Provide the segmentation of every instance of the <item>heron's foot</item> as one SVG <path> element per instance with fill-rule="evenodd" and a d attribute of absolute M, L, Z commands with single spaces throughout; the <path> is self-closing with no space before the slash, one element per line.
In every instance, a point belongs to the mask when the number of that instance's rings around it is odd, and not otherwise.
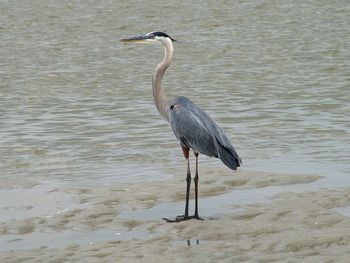
<path fill-rule="evenodd" d="M 193 216 L 191 216 L 179 215 L 178 217 L 177 215 L 175 219 L 171 219 L 163 218 L 166 222 L 170 223 L 181 222 L 187 220 L 189 220 L 193 218 Z"/>
<path fill-rule="evenodd" d="M 197 215 L 190 216 L 180 215 L 175 218 L 176 219 L 171 219 L 163 218 L 166 222 L 171 223 L 181 222 L 187 220 L 193 219 L 200 220 L 205 220 L 203 219 Z"/>
<path fill-rule="evenodd" d="M 200 220 L 205 220 L 198 215 L 195 215 L 194 214 L 193 219 Z"/>

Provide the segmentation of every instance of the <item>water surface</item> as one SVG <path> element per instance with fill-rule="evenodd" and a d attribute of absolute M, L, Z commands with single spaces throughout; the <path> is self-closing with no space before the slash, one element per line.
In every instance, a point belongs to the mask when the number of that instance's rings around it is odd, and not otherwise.
<path fill-rule="evenodd" d="M 350 74 L 350 7 L 348 1 L 261 1 L 242 2 L 218 1 L 200 4 L 172 1 L 165 4 L 161 1 L 20 1 L 1 1 L 0 96 L 0 168 L 2 180 L 28 178 L 44 181 L 51 179 L 78 182 L 142 181 L 168 178 L 178 169 L 184 170 L 182 156 L 177 140 L 158 114 L 152 104 L 151 81 L 153 69 L 162 57 L 162 49 L 157 46 L 125 45 L 119 42 L 121 38 L 156 30 L 162 30 L 185 42 L 175 44 L 175 60 L 164 78 L 164 88 L 169 97 L 184 94 L 205 110 L 222 126 L 243 159 L 243 169 L 291 171 L 305 172 L 299 166 L 318 174 L 331 176 L 320 167 L 332 167 L 333 171 L 345 175 L 349 173 L 350 131 Z M 221 161 L 202 157 L 201 162 L 213 166 L 221 166 Z"/>

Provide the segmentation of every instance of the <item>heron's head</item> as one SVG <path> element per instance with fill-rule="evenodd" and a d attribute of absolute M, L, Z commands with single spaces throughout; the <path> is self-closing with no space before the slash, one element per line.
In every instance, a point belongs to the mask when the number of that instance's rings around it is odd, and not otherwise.
<path fill-rule="evenodd" d="M 151 43 L 149 44 L 156 43 L 163 43 L 163 41 L 169 41 L 173 42 L 177 41 L 165 33 L 157 31 L 153 31 L 155 32 L 151 32 L 145 35 L 130 37 L 132 38 L 121 39 L 122 42 L 131 43 Z"/>

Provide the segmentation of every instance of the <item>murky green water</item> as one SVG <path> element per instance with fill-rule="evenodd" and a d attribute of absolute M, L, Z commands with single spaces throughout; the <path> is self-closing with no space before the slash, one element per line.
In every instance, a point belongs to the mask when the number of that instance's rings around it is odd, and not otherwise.
<path fill-rule="evenodd" d="M 184 169 L 182 155 L 175 138 L 156 111 L 152 102 L 151 81 L 153 69 L 162 57 L 162 49 L 156 46 L 124 45 L 118 39 L 155 30 L 165 31 L 185 43 L 175 44 L 175 59 L 164 80 L 164 87 L 168 96 L 185 95 L 204 109 L 221 124 L 243 159 L 244 169 L 292 171 L 304 169 L 322 174 L 324 166 L 344 175 L 349 172 L 350 142 L 350 2 L 346 1 L 215 1 L 209 3 L 146 1 L 5 1 L 0 2 L 0 156 L 1 179 L 34 178 L 40 180 L 56 179 L 78 181 L 134 181 L 165 178 L 172 175 L 175 169 Z M 200 162 L 212 165 L 222 165 L 220 161 L 203 157 Z"/>

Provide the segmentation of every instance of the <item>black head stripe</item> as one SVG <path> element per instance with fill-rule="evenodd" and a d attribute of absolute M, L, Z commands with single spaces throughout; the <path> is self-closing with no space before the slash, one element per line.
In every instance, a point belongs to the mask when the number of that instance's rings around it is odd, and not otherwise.
<path fill-rule="evenodd" d="M 156 31 L 155 31 L 148 34 L 149 35 L 155 37 L 167 37 L 171 39 L 173 41 L 177 41 L 165 33 L 164 32 Z"/>
<path fill-rule="evenodd" d="M 163 32 L 155 31 L 157 32 L 153 32 L 154 37 L 155 36 L 162 37 L 169 37 L 170 39 L 170 36 Z"/>

